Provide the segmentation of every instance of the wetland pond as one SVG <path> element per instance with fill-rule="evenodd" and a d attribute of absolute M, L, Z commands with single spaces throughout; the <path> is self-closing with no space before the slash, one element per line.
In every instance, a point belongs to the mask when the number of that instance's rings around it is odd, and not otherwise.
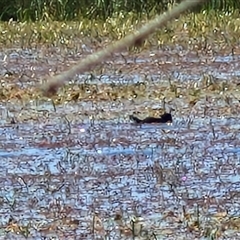
<path fill-rule="evenodd" d="M 33 87 L 49 72 L 59 72 L 83 57 L 69 53 L 64 57 L 57 49 L 53 49 L 49 55 L 42 56 L 39 50 L 10 49 L 0 53 L 0 71 L 2 88 L 11 89 L 12 93 L 11 98 L 6 98 L 2 89 L 0 106 L 1 117 L 0 124 L 0 186 L 1 220 L 0 239 L 240 239 L 240 233 L 240 106 L 240 55 L 219 52 L 215 57 L 182 50 L 181 55 L 177 54 L 178 50 L 166 51 L 154 50 L 134 56 L 128 55 L 115 55 L 112 60 L 105 63 L 101 74 L 93 74 L 79 75 L 58 95 L 67 96 L 65 100 L 57 103 L 58 99 L 54 99 L 56 106 L 48 99 L 41 98 L 25 99 L 23 92 Z M 167 105 L 174 108 L 172 125 L 156 124 L 137 125 L 131 122 L 128 116 L 134 113 L 139 116 L 160 115 L 163 109 L 163 98 Z M 17 85 L 19 93 L 13 92 Z"/>

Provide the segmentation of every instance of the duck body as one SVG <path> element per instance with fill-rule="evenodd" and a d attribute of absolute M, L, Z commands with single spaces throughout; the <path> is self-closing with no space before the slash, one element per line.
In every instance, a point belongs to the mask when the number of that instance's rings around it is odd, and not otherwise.
<path fill-rule="evenodd" d="M 160 116 L 160 118 L 151 117 L 147 117 L 144 119 L 140 119 L 132 115 L 129 116 L 130 120 L 131 120 L 138 124 L 143 124 L 160 123 L 166 123 L 170 122 L 171 124 L 172 120 L 172 116 L 171 113 L 164 113 L 164 114 Z"/>

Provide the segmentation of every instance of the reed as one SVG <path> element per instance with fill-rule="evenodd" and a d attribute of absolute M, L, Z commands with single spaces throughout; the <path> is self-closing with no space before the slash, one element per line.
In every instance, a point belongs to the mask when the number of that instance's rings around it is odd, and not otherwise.
<path fill-rule="evenodd" d="M 145 14 L 150 17 L 154 14 L 162 13 L 175 4 L 181 2 L 181 0 L 150 0 L 132 1 L 120 0 L 116 1 L 106 0 L 92 0 L 90 5 L 88 0 L 80 0 L 82 1 L 74 0 L 70 1 L 66 0 L 51 0 L 47 1 L 43 0 L 27 0 L 23 1 L 9 0 L 1 0 L 0 19 L 7 21 L 11 18 L 21 21 L 36 21 L 50 19 L 56 21 L 66 21 L 82 19 L 83 18 L 105 20 L 117 13 L 126 13 L 133 12 L 138 18 Z M 195 8 L 196 13 L 203 10 L 209 11 L 214 10 L 227 11 L 240 10 L 240 1 L 232 0 L 209 0 L 202 6 Z"/>

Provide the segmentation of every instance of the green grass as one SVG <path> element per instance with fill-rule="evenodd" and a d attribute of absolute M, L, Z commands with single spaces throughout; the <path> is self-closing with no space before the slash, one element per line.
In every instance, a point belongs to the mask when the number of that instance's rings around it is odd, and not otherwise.
<path fill-rule="evenodd" d="M 76 48 L 76 43 L 83 40 L 92 43 L 102 44 L 117 40 L 127 35 L 148 20 L 148 16 L 144 14 L 141 18 L 137 18 L 137 14 L 130 13 L 126 14 L 120 13 L 104 21 L 98 20 L 90 20 L 83 18 L 79 21 L 64 22 L 52 21 L 25 22 L 21 23 L 11 22 L 4 22 L 0 23 L 0 29 L 2 33 L 0 36 L 0 47 L 14 46 L 27 47 L 33 47 L 39 44 L 49 44 L 70 49 Z M 172 45 L 179 44 L 186 46 L 192 45 L 192 47 L 201 49 L 205 45 L 225 46 L 232 47 L 237 43 L 240 36 L 240 21 L 238 11 L 234 11 L 229 14 L 225 14 L 219 11 L 211 11 L 209 12 L 203 12 L 198 14 L 192 13 L 183 16 L 179 19 L 172 22 L 164 28 L 160 29 L 151 37 L 147 40 L 140 50 L 143 50 L 152 46 L 160 46 L 165 44 Z"/>
<path fill-rule="evenodd" d="M 47 1 L 43 0 L 27 0 L 23 1 L 11 0 L 2 0 L 1 2 L 0 19 L 7 21 L 11 18 L 21 21 L 37 21 L 49 19 L 56 21 L 69 21 L 78 20 L 83 18 L 92 19 L 98 19 L 105 20 L 117 14 L 123 13 L 124 14 L 131 12 L 137 15 L 138 18 L 146 15 L 150 18 L 153 14 L 160 13 L 166 10 L 174 4 L 180 2 L 180 0 L 150 0 L 130 1 L 120 0 L 116 1 L 104 0 L 93 0 L 90 5 L 88 0 L 51 0 Z M 212 10 L 219 10 L 223 12 L 230 12 L 240 9 L 240 1 L 230 0 L 210 0 L 202 6 L 195 8 L 195 12 L 199 12 L 203 10 L 211 11 Z"/>

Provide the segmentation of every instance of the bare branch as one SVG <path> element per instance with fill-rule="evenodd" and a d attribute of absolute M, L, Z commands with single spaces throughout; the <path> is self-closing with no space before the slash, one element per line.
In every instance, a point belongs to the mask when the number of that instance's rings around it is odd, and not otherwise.
<path fill-rule="evenodd" d="M 56 93 L 60 87 L 64 85 L 64 83 L 72 79 L 75 75 L 92 69 L 110 57 L 113 53 L 120 52 L 125 49 L 132 46 L 137 45 L 142 42 L 159 28 L 164 25 L 169 21 L 180 16 L 180 14 L 202 2 L 207 0 L 186 0 L 181 3 L 175 7 L 170 11 L 161 15 L 150 21 L 140 28 L 139 30 L 132 34 L 128 35 L 124 38 L 93 54 L 88 56 L 84 59 L 78 62 L 77 64 L 66 71 L 49 79 L 47 83 L 41 87 L 45 96 L 50 96 Z"/>

